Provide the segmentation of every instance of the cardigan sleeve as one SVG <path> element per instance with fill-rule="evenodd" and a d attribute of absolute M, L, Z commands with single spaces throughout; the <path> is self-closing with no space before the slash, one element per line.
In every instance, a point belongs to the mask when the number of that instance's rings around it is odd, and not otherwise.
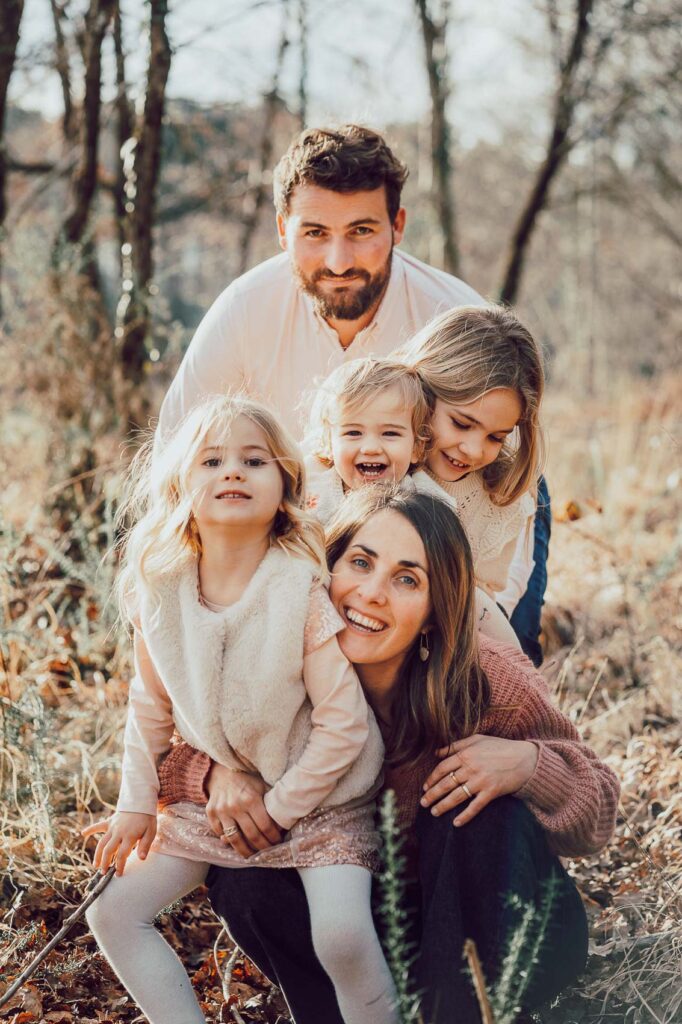
<path fill-rule="evenodd" d="M 128 712 L 124 737 L 124 748 L 121 786 L 116 810 L 156 815 L 159 785 L 156 764 L 160 756 L 168 750 L 174 729 L 171 702 L 154 666 L 141 633 L 136 628 L 134 639 L 134 652 L 135 674 L 130 684 Z"/>
<path fill-rule="evenodd" d="M 535 770 L 528 782 L 516 793 L 526 804 L 547 833 L 550 846 L 556 854 L 567 856 L 580 856 L 596 852 L 606 844 L 614 831 L 620 786 L 616 775 L 580 738 L 574 726 L 550 701 L 539 685 L 529 683 L 527 687 L 511 738 L 527 740 L 534 743 L 539 753 Z"/>
<path fill-rule="evenodd" d="M 312 729 L 306 746 L 301 756 L 264 796 L 265 807 L 273 819 L 286 830 L 321 804 L 361 752 L 369 735 L 369 709 L 355 671 L 342 653 L 335 635 L 304 657 L 303 678 L 312 707 L 311 717 Z"/>

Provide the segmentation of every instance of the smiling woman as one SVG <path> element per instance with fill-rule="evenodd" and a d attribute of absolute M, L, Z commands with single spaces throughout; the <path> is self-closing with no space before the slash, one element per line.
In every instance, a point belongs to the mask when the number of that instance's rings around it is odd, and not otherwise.
<path fill-rule="evenodd" d="M 465 937 L 475 938 L 490 985 L 499 975 L 507 939 L 519 925 L 520 906 L 540 907 L 547 883 L 553 887 L 554 897 L 540 954 L 516 995 L 527 1010 L 556 995 L 583 967 L 588 942 L 582 901 L 556 854 L 574 856 L 596 851 L 609 839 L 615 820 L 618 786 L 615 776 L 581 741 L 574 727 L 551 703 L 543 679 L 518 651 L 479 636 L 474 628 L 472 559 L 466 536 L 450 506 L 427 494 L 396 492 L 375 486 L 352 492 L 329 527 L 327 544 L 332 600 L 345 625 L 338 642 L 356 670 L 380 724 L 386 748 L 385 785 L 396 791 L 399 823 L 406 837 L 411 883 L 412 935 L 418 945 L 413 984 L 422 994 L 422 1015 L 431 1024 L 477 1024 L 480 1018 L 472 988 L 459 966 Z M 239 870 L 212 869 L 208 878 L 211 900 L 240 946 L 283 989 L 297 1024 L 342 1023 L 334 992 L 311 947 L 307 909 L 298 878 L 289 871 L 268 872 L 246 867 Z M 245 772 L 238 776 L 180 745 L 162 768 L 162 799 L 180 799 L 191 777 L 194 799 L 202 799 L 198 778 L 207 788 L 209 814 L 226 815 L 233 807 L 258 807 L 267 789 L 257 776 Z"/>

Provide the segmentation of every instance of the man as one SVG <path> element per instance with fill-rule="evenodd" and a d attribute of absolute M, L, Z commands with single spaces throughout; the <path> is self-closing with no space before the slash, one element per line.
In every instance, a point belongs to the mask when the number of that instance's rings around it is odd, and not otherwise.
<path fill-rule="evenodd" d="M 385 357 L 442 310 L 465 304 L 483 304 L 483 298 L 461 280 L 429 266 L 396 248 L 403 237 L 406 213 L 399 200 L 408 172 L 376 131 L 347 124 L 336 130 L 309 129 L 298 135 L 274 171 L 274 196 L 279 243 L 284 252 L 247 272 L 223 291 L 201 322 L 160 410 L 159 435 L 163 438 L 201 397 L 241 388 L 274 408 L 295 437 L 301 434 L 308 390 L 343 362 L 371 354 Z M 512 607 L 529 583 L 511 618 L 524 650 L 537 665 L 543 660 L 538 638 L 545 585 L 550 503 L 542 480 L 533 549 L 534 569 L 528 582 L 528 562 L 521 543 L 510 570 L 511 595 L 503 603 Z"/>

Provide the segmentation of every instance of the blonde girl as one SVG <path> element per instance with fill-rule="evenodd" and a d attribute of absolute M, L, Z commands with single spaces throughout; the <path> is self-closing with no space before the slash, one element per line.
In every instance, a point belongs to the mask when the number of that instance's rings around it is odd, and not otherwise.
<path fill-rule="evenodd" d="M 511 310 L 498 306 L 455 308 L 434 319 L 402 348 L 399 357 L 420 374 L 433 399 L 430 445 L 425 458 L 425 474 L 441 493 L 453 499 L 471 544 L 477 582 L 511 610 L 524 592 L 532 569 L 532 530 L 537 482 L 541 466 L 543 449 L 539 413 L 544 387 L 544 376 L 541 356 L 535 341 Z M 513 581 L 508 578 L 513 558 L 516 570 Z"/>
<path fill-rule="evenodd" d="M 366 357 L 345 363 L 330 374 L 314 394 L 304 442 L 308 488 L 308 505 L 325 526 L 340 506 L 345 493 L 369 483 L 398 484 L 422 460 L 429 434 L 430 407 L 419 373 L 398 361 Z"/>
<path fill-rule="evenodd" d="M 87 828 L 86 835 L 100 834 L 94 864 L 104 871 L 115 860 L 116 876 L 88 913 L 89 925 L 116 973 L 152 1024 L 203 1024 L 204 1018 L 183 966 L 152 924 L 160 910 L 203 883 L 209 865 L 298 868 L 309 903 L 313 942 L 335 986 L 346 1024 L 395 1023 L 393 985 L 372 924 L 369 885 L 377 844 L 373 828 L 373 800 L 384 754 L 380 734 L 352 667 L 341 653 L 335 635 L 344 627 L 322 584 L 327 577 L 321 528 L 304 509 L 304 470 L 297 447 L 264 407 L 242 398 L 217 398 L 195 409 L 152 459 L 149 447 L 135 461 L 130 503 L 137 520 L 125 542 L 120 588 L 121 606 L 134 628 L 136 673 L 131 685 L 120 794 L 114 817 Z M 213 761 L 262 781 L 263 801 L 247 812 L 206 811 L 204 792 L 157 813 L 158 760 L 169 748 L 174 730 Z"/>
<path fill-rule="evenodd" d="M 367 357 L 348 362 L 332 372 L 314 395 L 304 446 L 310 453 L 306 459 L 309 507 L 326 526 L 342 504 L 345 494 L 372 483 L 402 484 L 406 490 L 435 491 L 438 486 L 423 472 L 415 472 L 423 459 L 429 443 L 433 399 L 425 389 L 420 372 L 400 361 Z M 479 629 L 491 638 L 518 646 L 517 636 L 489 594 L 478 588 L 476 592 L 476 612 Z"/>

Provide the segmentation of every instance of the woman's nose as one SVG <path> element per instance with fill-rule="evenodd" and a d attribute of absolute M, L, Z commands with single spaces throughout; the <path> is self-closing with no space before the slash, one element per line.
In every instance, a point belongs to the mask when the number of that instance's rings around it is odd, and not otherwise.
<path fill-rule="evenodd" d="M 382 605 L 386 603 L 386 593 L 383 579 L 378 576 L 372 575 L 363 580 L 358 589 L 358 593 L 361 598 L 369 603 Z"/>

